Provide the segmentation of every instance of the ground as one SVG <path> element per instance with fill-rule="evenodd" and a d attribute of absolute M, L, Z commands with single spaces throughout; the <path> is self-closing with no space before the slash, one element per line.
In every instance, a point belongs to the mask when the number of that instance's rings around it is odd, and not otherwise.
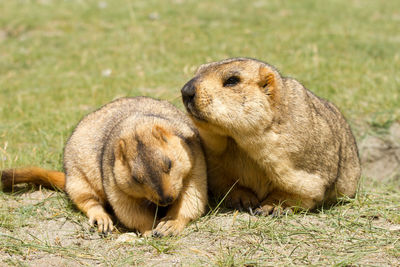
<path fill-rule="evenodd" d="M 160 266 L 198 266 L 203 265 L 226 266 L 328 265 L 348 266 L 353 264 L 362 265 L 396 266 L 400 264 L 400 247 L 398 242 L 400 234 L 400 199 L 396 185 L 400 179 L 396 179 L 374 191 L 361 189 L 356 198 L 328 209 L 312 213 L 298 213 L 277 218 L 253 216 L 247 213 L 220 209 L 210 210 L 208 214 L 186 228 L 181 236 L 168 238 L 143 238 L 120 228 L 111 235 L 104 237 L 91 229 L 83 215 L 73 208 L 63 193 L 37 188 L 30 188 L 25 192 L 1 196 L 1 201 L 8 203 L 2 209 L 0 240 L 0 258 L 3 263 L 13 265 L 50 266 L 110 265 L 114 266 L 135 265 Z"/>
<path fill-rule="evenodd" d="M 111 236 L 103 237 L 89 227 L 86 217 L 77 210 L 63 192 L 23 185 L 13 193 L 0 192 L 0 266 L 78 266 L 82 265 L 119 266 L 143 265 L 158 266 L 285 266 L 291 265 L 378 266 L 400 266 L 400 80 L 398 74 L 400 67 L 400 37 L 398 27 L 400 20 L 400 2 L 396 0 L 336 0 L 332 1 L 296 0 L 243 1 L 237 0 L 218 1 L 176 0 L 163 1 L 95 0 L 0 0 L 0 169 L 24 166 L 40 166 L 51 169 L 62 170 L 62 149 L 73 128 L 81 117 L 117 97 L 144 95 L 165 99 L 182 108 L 180 89 L 191 77 L 199 64 L 231 57 L 246 56 L 266 61 L 278 68 L 283 75 L 296 78 L 312 91 L 336 104 L 347 118 L 356 136 L 363 164 L 362 183 L 355 199 L 345 199 L 333 207 L 314 212 L 301 212 L 280 217 L 260 217 L 211 205 L 206 215 L 188 226 L 179 237 L 156 239 L 135 237 L 120 226 Z"/>

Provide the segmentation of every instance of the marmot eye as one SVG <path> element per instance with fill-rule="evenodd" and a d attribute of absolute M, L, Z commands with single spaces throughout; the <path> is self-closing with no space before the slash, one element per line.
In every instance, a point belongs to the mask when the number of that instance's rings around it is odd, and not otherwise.
<path fill-rule="evenodd" d="M 172 165 L 172 163 L 170 159 L 168 158 L 167 157 L 164 161 L 165 165 L 163 169 L 163 170 L 165 173 L 169 173 L 171 169 Z"/>
<path fill-rule="evenodd" d="M 139 184 L 143 184 L 143 181 L 140 180 L 135 176 L 133 174 L 132 178 L 135 182 Z"/>
<path fill-rule="evenodd" d="M 240 78 L 236 76 L 232 76 L 230 77 L 224 81 L 223 86 L 225 87 L 229 87 L 237 85 L 240 81 Z"/>

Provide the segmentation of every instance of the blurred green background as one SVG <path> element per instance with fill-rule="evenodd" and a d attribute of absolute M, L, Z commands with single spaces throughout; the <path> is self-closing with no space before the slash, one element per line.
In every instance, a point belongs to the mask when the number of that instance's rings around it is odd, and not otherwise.
<path fill-rule="evenodd" d="M 0 0 L 0 168 L 25 165 L 37 165 L 60 169 L 63 146 L 72 129 L 82 116 L 117 97 L 144 95 L 170 100 L 181 109 L 180 89 L 201 63 L 237 56 L 254 57 L 276 66 L 283 75 L 295 77 L 309 89 L 339 106 L 353 127 L 359 140 L 368 131 L 387 128 L 391 122 L 400 119 L 400 48 L 400 1 L 357 0 L 305 1 L 290 0 L 248 1 L 197 1 L 193 0 L 155 1 L 110 0 L 106 1 L 63 0 Z"/>

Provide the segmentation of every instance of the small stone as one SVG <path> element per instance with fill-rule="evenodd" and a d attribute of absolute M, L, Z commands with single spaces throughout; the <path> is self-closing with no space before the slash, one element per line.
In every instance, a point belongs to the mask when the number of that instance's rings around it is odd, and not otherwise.
<path fill-rule="evenodd" d="M 160 17 L 158 13 L 157 12 L 153 12 L 149 14 L 148 17 L 150 20 L 158 20 Z"/>
<path fill-rule="evenodd" d="M 116 240 L 116 242 L 121 243 L 125 243 L 134 242 L 138 240 L 139 238 L 137 234 L 132 232 L 133 233 L 125 233 L 120 235 Z"/>
<path fill-rule="evenodd" d="M 104 69 L 101 74 L 102 74 L 103 77 L 108 77 L 112 74 L 112 70 L 110 69 Z"/>
<path fill-rule="evenodd" d="M 394 225 L 392 224 L 390 225 L 386 228 L 390 231 L 399 231 L 400 233 L 400 225 Z"/>
<path fill-rule="evenodd" d="M 98 7 L 101 9 L 105 9 L 108 5 L 107 2 L 103 1 L 101 1 L 98 3 Z"/>

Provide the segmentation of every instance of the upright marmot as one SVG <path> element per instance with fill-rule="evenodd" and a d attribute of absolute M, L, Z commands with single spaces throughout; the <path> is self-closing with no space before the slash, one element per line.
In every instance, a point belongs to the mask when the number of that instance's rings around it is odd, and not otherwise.
<path fill-rule="evenodd" d="M 353 197 L 356 192 L 360 174 L 360 163 L 356 143 L 349 126 L 336 106 L 316 96 L 294 79 L 281 76 L 273 66 L 257 60 L 245 58 L 233 58 L 200 66 L 194 77 L 181 90 L 184 104 L 191 118 L 198 127 L 205 149 L 208 172 L 209 187 L 214 194 L 223 196 L 230 192 L 226 197 L 227 204 L 236 208 L 247 208 L 258 207 L 257 214 L 269 214 L 274 211 L 276 206 L 287 208 L 296 206 L 307 209 L 311 209 L 325 202 L 335 201 L 340 196 Z"/>

